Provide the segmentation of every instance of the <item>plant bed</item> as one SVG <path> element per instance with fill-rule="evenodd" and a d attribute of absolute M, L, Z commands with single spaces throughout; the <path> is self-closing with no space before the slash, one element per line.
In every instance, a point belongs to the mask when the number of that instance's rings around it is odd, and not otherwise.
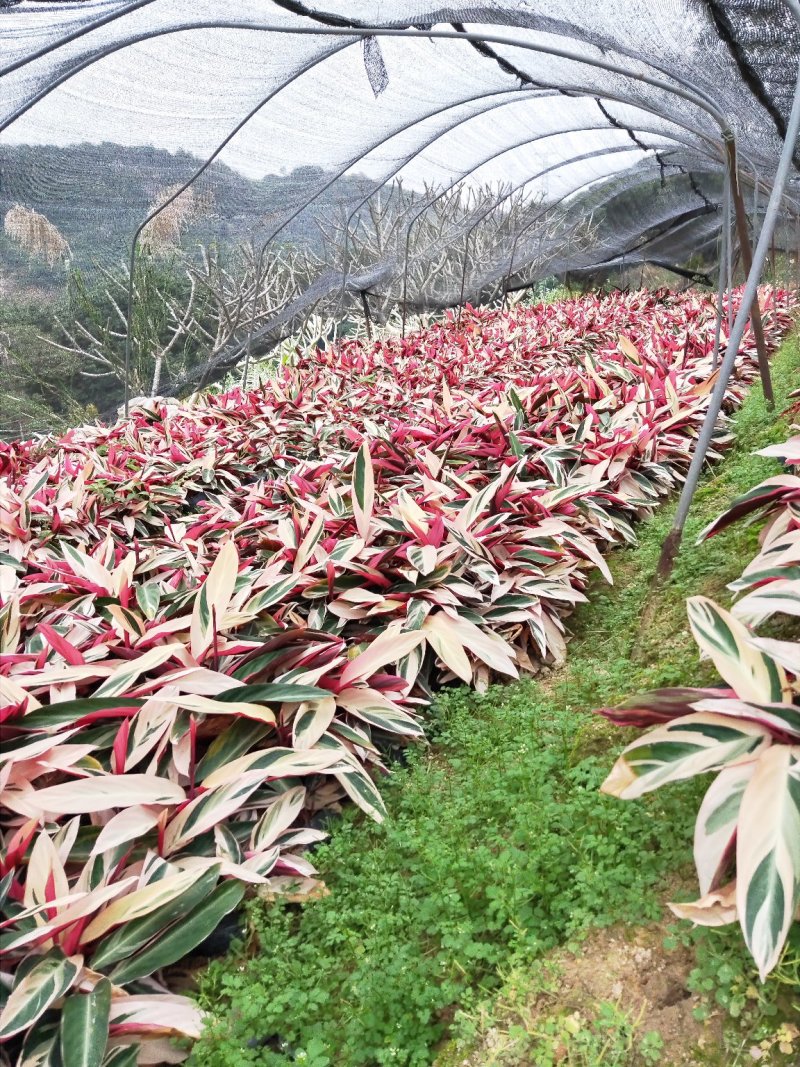
<path fill-rule="evenodd" d="M 707 402 L 714 315 L 707 299 L 659 293 L 593 298 L 505 315 L 478 311 L 405 342 L 343 347 L 322 367 L 301 361 L 259 393 L 218 395 L 179 409 L 138 408 L 130 421 L 2 448 L 2 614 L 6 832 L 4 948 L 18 981 L 0 1024 L 0 1038 L 29 1034 L 37 1056 L 62 1041 L 59 1008 L 98 1017 L 114 1048 L 143 1041 L 142 1055 L 167 1055 L 169 1034 L 197 1035 L 202 1018 L 191 1001 L 170 999 L 152 975 L 193 951 L 242 900 L 245 884 L 262 885 L 272 894 L 322 891 L 305 849 L 325 836 L 312 821 L 352 800 L 375 819 L 382 818 L 383 751 L 393 739 L 419 739 L 432 690 L 457 678 L 479 686 L 563 657 L 565 619 L 597 570 L 607 571 L 600 549 L 633 538 L 630 522 L 649 513 L 682 474 Z M 739 404 L 755 372 L 749 340 L 728 407 Z M 774 344 L 789 319 L 765 297 L 765 318 Z M 730 442 L 721 426 L 716 449 Z"/>

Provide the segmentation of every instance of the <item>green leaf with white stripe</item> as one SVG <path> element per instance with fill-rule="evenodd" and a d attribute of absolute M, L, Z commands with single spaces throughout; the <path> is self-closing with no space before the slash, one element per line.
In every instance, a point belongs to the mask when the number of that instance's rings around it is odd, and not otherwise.
<path fill-rule="evenodd" d="M 370 689 L 350 688 L 342 691 L 338 696 L 338 702 L 347 711 L 370 725 L 391 733 L 416 737 L 423 737 L 423 731 L 419 723 L 400 707 L 377 691 Z"/>
<path fill-rule="evenodd" d="M 190 633 L 190 647 L 192 655 L 199 660 L 211 644 L 216 630 L 220 627 L 234 591 L 239 561 L 238 553 L 233 541 L 228 541 L 221 548 L 207 578 L 196 597 L 192 614 Z"/>
<path fill-rule="evenodd" d="M 56 1024 L 40 1024 L 33 1028 L 26 1033 L 21 1052 L 16 1062 L 16 1067 L 60 1067 L 60 1059 L 59 1030 Z"/>
<path fill-rule="evenodd" d="M 428 575 L 435 570 L 437 563 L 437 551 L 435 547 L 431 545 L 412 545 L 407 550 L 407 557 L 410 564 L 424 576 Z"/>
<path fill-rule="evenodd" d="M 296 587 L 301 578 L 296 574 L 291 574 L 282 578 L 267 588 L 256 593 L 242 608 L 242 612 L 248 614 L 258 614 L 275 604 L 279 603 L 286 595 Z"/>
<path fill-rule="evenodd" d="M 92 955 L 92 969 L 105 969 L 140 949 L 175 921 L 181 919 L 204 900 L 216 885 L 219 877 L 219 866 L 215 865 L 205 871 L 195 874 L 194 882 L 179 895 L 174 897 L 154 910 L 137 918 L 126 921 L 111 934 L 103 939 Z"/>
<path fill-rule="evenodd" d="M 602 786 L 601 791 L 625 799 L 634 799 L 668 782 L 682 780 L 735 763 L 753 759 L 772 742 L 768 731 L 759 725 L 744 720 L 736 721 L 726 716 L 708 713 L 697 713 L 674 720 L 649 732 L 629 745 L 620 756 Z"/>
<path fill-rule="evenodd" d="M 175 925 L 151 945 L 123 962 L 113 971 L 110 977 L 115 984 L 126 984 L 149 975 L 185 957 L 214 931 L 224 916 L 233 910 L 241 903 L 245 890 L 244 884 L 236 881 L 226 881 L 217 887 L 207 899 L 186 915 L 184 920 Z"/>
<path fill-rule="evenodd" d="M 196 837 L 214 828 L 215 824 L 228 818 L 241 808 L 262 783 L 265 777 L 264 772 L 258 769 L 248 771 L 231 781 L 201 794 L 183 808 L 169 823 L 164 834 L 163 855 L 169 855 L 179 850 Z"/>
<path fill-rule="evenodd" d="M 788 687 L 784 669 L 765 653 L 753 645 L 751 632 L 740 622 L 706 597 L 691 597 L 687 604 L 689 622 L 695 639 L 703 652 L 709 655 L 721 676 L 734 690 L 740 699 L 757 703 L 781 702 Z"/>
<path fill-rule="evenodd" d="M 136 592 L 136 597 L 137 603 L 145 617 L 150 621 L 154 620 L 157 614 L 161 598 L 161 589 L 158 582 L 151 581 L 137 587 Z"/>
<path fill-rule="evenodd" d="M 177 784 L 167 779 L 147 774 L 132 774 L 120 775 L 104 774 L 81 779 L 69 780 L 31 793 L 29 801 L 42 811 L 62 814 L 86 814 L 137 805 L 163 805 L 168 806 L 181 803 L 185 800 L 184 790 Z"/>
<path fill-rule="evenodd" d="M 95 698 L 107 698 L 125 693 L 141 675 L 160 666 L 174 655 L 182 654 L 184 650 L 184 645 L 177 643 L 156 647 L 117 668 L 99 687 L 95 693 Z"/>
<path fill-rule="evenodd" d="M 82 942 L 86 943 L 102 937 L 108 933 L 111 929 L 124 923 L 130 923 L 153 912 L 169 902 L 182 896 L 194 883 L 196 876 L 193 870 L 182 870 L 176 869 L 156 880 L 142 885 L 125 895 L 119 896 L 95 916 L 83 932 Z"/>
<path fill-rule="evenodd" d="M 411 631 L 420 629 L 431 610 L 434 605 L 430 601 L 418 598 L 410 598 L 407 604 L 404 626 L 405 630 Z"/>
<path fill-rule="evenodd" d="M 286 830 L 291 827 L 302 810 L 306 800 L 307 790 L 302 786 L 297 786 L 281 794 L 270 804 L 252 830 L 249 847 L 253 851 L 264 851 Z"/>
<path fill-rule="evenodd" d="M 359 767 L 353 765 L 352 769 L 335 773 L 336 778 L 347 794 L 363 811 L 377 822 L 382 822 L 386 814 L 386 810 L 381 797 L 375 785 L 366 773 Z"/>
<path fill-rule="evenodd" d="M 701 896 L 720 886 L 728 865 L 732 862 L 735 846 L 737 825 L 742 798 L 745 788 L 753 775 L 757 761 L 745 763 L 723 768 L 714 780 L 705 795 L 697 815 L 694 838 L 694 856 Z"/>
<path fill-rule="evenodd" d="M 800 742 L 800 706 L 788 703 L 764 704 L 759 705 L 730 698 L 712 698 L 698 701 L 693 706 L 696 711 L 704 711 L 733 717 L 750 719 L 771 730 L 779 741 Z"/>
<path fill-rule="evenodd" d="M 292 726 L 292 739 L 293 747 L 297 749 L 309 749 L 323 736 L 333 720 L 336 709 L 336 700 L 331 696 L 314 702 L 301 704 L 295 715 Z"/>
<path fill-rule="evenodd" d="M 330 512 L 337 518 L 342 518 L 346 513 L 346 506 L 341 494 L 337 491 L 335 487 L 331 487 L 328 491 L 327 501 Z"/>
<path fill-rule="evenodd" d="M 141 708 L 145 702 L 142 698 L 119 697 L 101 698 L 90 697 L 58 702 L 36 710 L 15 720 L 14 727 L 26 731 L 50 731 L 62 726 L 69 725 L 83 718 L 89 717 L 99 712 L 119 710 L 121 718 L 125 710 Z"/>
<path fill-rule="evenodd" d="M 367 539 L 374 506 L 374 472 L 368 442 L 365 438 L 356 456 L 353 470 L 352 483 L 352 500 L 357 529 L 360 537 Z"/>
<path fill-rule="evenodd" d="M 214 827 L 214 835 L 216 847 L 216 853 L 217 857 L 235 864 L 239 864 L 243 861 L 243 856 L 239 842 L 235 836 L 228 827 L 221 823 L 217 823 Z"/>
<path fill-rule="evenodd" d="M 517 465 L 513 464 L 503 468 L 499 476 L 470 498 L 459 513 L 457 523 L 460 531 L 465 532 L 487 511 L 498 490 L 511 478 L 516 475 Z"/>
<path fill-rule="evenodd" d="M 757 965 L 762 981 L 777 964 L 800 902 L 800 746 L 776 745 L 763 753 L 742 798 L 737 837 L 737 908 L 745 941 Z"/>
<path fill-rule="evenodd" d="M 60 1032 L 60 1045 L 63 1067 L 101 1067 L 107 1044 L 111 997 L 111 983 L 104 977 L 95 986 L 91 992 L 84 994 L 77 993 L 67 997 L 63 1005 Z"/>
<path fill-rule="evenodd" d="M 216 737 L 210 745 L 206 753 L 197 766 L 196 771 L 197 780 L 201 781 L 219 767 L 231 761 L 247 752 L 270 731 L 271 727 L 265 723 L 242 719 L 235 722 Z"/>
<path fill-rule="evenodd" d="M 794 616 L 800 616 L 800 579 L 789 579 L 788 577 L 770 582 L 737 601 L 733 608 L 734 615 L 738 618 L 757 624 L 777 613 Z"/>
<path fill-rule="evenodd" d="M 307 750 L 296 750 L 277 746 L 270 749 L 260 750 L 244 755 L 217 769 L 203 780 L 203 786 L 209 789 L 241 779 L 242 774 L 252 771 L 260 771 L 265 780 L 271 778 L 293 777 L 326 772 L 337 760 L 336 754 L 326 751 L 318 746 Z"/>
<path fill-rule="evenodd" d="M 800 642 L 781 640 L 770 638 L 753 638 L 753 645 L 769 655 L 789 672 L 800 677 Z"/>
<path fill-rule="evenodd" d="M 515 432 L 513 430 L 509 432 L 509 442 L 513 453 L 516 458 L 520 459 L 524 457 L 526 453 L 526 449 Z"/>
<path fill-rule="evenodd" d="M 309 701 L 329 697 L 330 691 L 319 687 L 301 684 L 278 682 L 238 686 L 224 691 L 216 695 L 215 700 L 223 702 L 237 703 L 242 701 L 259 704 Z"/>
<path fill-rule="evenodd" d="M 755 588 L 778 579 L 790 579 L 795 580 L 800 579 L 800 565 L 776 562 L 774 566 L 769 567 L 765 566 L 752 570 L 748 567 L 740 578 L 728 584 L 728 588 L 737 594 L 746 590 Z M 762 553 L 761 559 L 766 560 L 766 554 Z"/>
<path fill-rule="evenodd" d="M 348 561 L 359 555 L 364 546 L 364 540 L 360 537 L 352 537 L 343 539 L 337 542 L 330 554 L 330 560 L 337 562 L 343 562 Z"/>
<path fill-rule="evenodd" d="M 321 538 L 324 532 L 324 514 L 320 513 L 313 521 L 298 548 L 293 565 L 293 572 L 296 574 L 302 571 L 304 565 L 308 561 Z"/>
<path fill-rule="evenodd" d="M 15 870 L 12 868 L 0 881 L 0 908 L 2 908 L 7 898 L 15 876 Z"/>
<path fill-rule="evenodd" d="M 41 959 L 14 988 L 0 1013 L 0 1042 L 32 1027 L 50 1006 L 70 989 L 82 969 L 83 961 L 81 956 L 66 958 L 60 950 L 53 950 Z"/>
<path fill-rule="evenodd" d="M 715 519 L 698 535 L 697 543 L 725 528 L 726 526 L 747 514 L 770 503 L 777 501 L 800 488 L 800 478 L 790 475 L 781 475 L 766 480 L 736 499 L 726 511 Z"/>

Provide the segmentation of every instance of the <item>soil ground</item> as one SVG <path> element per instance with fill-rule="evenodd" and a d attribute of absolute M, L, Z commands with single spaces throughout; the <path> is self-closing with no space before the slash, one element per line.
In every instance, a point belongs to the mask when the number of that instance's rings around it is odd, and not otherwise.
<path fill-rule="evenodd" d="M 599 1017 L 602 1003 L 613 1004 L 630 1019 L 634 1033 L 640 1037 L 654 1031 L 660 1035 L 663 1046 L 659 1063 L 673 1067 L 698 1067 L 713 1062 L 722 1043 L 722 1022 L 718 1013 L 701 1022 L 694 1015 L 700 1000 L 686 985 L 695 959 L 692 951 L 683 945 L 670 950 L 664 949 L 668 921 L 646 927 L 632 928 L 619 925 L 591 932 L 582 944 L 571 950 L 560 950 L 542 963 L 541 981 L 533 979 L 534 994 L 518 1003 L 512 990 L 508 1001 L 495 1004 L 495 1017 L 486 1028 L 476 1046 L 463 1058 L 452 1057 L 451 1063 L 464 1067 L 540 1067 L 541 1050 L 530 1049 L 529 1037 L 544 1033 L 543 1022 L 561 1016 L 579 1027 Z M 574 1059 L 574 1054 L 555 1033 L 551 1043 L 553 1059 L 556 1063 L 591 1062 Z M 647 1063 L 633 1047 L 622 1062 L 630 1065 Z"/>

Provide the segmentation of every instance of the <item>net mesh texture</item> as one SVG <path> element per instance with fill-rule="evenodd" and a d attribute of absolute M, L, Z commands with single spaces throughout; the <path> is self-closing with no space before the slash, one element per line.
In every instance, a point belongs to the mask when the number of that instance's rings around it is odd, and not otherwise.
<path fill-rule="evenodd" d="M 176 395 L 218 380 L 316 322 L 316 344 L 369 319 L 378 322 L 499 298 L 552 277 L 596 279 L 611 271 L 656 265 L 684 280 L 716 284 L 726 185 L 726 138 L 735 137 L 741 186 L 753 236 L 757 235 L 786 131 L 800 59 L 800 28 L 792 4 L 777 0 L 607 0 L 587 6 L 559 0 L 493 0 L 484 4 L 345 0 L 317 5 L 286 0 L 167 0 L 55 2 L 0 0 L 0 302 L 0 359 L 5 380 L 0 433 L 10 437 L 46 429 L 68 413 L 54 383 L 74 382 L 88 409 L 111 415 L 123 400 L 126 337 L 129 393 Z M 777 254 L 796 255 L 800 206 L 800 151 L 796 146 L 775 240 Z M 18 402 L 33 373 L 41 375 L 39 404 Z M 45 335 L 55 343 L 31 365 Z"/>

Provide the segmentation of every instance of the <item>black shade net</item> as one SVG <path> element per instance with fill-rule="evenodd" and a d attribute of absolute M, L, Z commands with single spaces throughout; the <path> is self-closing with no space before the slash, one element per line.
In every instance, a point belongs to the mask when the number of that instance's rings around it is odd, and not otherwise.
<path fill-rule="evenodd" d="M 125 339 L 130 334 L 129 390 L 175 395 L 208 384 L 267 354 L 316 316 L 319 344 L 335 331 L 362 329 L 365 312 L 377 322 L 498 298 L 552 276 L 590 279 L 634 265 L 656 265 L 679 279 L 716 284 L 725 183 L 726 139 L 735 138 L 741 187 L 753 236 L 757 234 L 784 139 L 800 60 L 800 24 L 793 0 L 607 0 L 588 6 L 560 0 L 494 0 L 480 4 L 350 0 L 314 5 L 288 0 L 167 0 L 55 2 L 0 0 L 0 298 L 9 306 L 45 305 L 52 311 L 48 325 L 26 311 L 0 316 L 0 347 L 7 409 L 0 430 L 6 436 L 43 429 L 68 411 L 55 398 L 54 379 L 83 381 L 86 410 L 110 413 L 123 401 Z M 17 400 L 31 371 L 30 353 L 44 333 L 62 345 L 38 361 L 51 378 L 48 399 L 24 413 Z M 800 152 L 796 151 L 776 237 L 777 253 L 796 256 L 800 185 Z M 151 213 L 158 213 L 136 240 L 130 329 L 127 291 L 133 241 Z"/>

